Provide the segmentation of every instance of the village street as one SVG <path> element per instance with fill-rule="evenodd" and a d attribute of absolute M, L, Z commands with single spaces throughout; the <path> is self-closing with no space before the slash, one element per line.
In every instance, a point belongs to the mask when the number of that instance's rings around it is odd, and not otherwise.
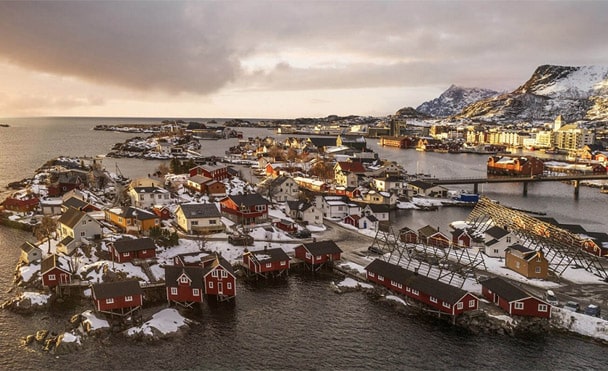
<path fill-rule="evenodd" d="M 368 247 L 373 244 L 374 238 L 355 232 L 344 227 L 339 224 L 326 219 L 325 222 L 327 229 L 322 235 L 322 239 L 327 240 L 333 240 L 343 251 L 342 257 L 344 261 L 349 261 L 356 263 L 365 267 L 370 261 L 364 258 L 368 254 Z"/>

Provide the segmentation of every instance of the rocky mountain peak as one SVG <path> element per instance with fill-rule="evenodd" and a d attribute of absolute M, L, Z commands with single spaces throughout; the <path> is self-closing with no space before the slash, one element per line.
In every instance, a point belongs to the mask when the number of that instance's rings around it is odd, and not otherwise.
<path fill-rule="evenodd" d="M 425 102 L 416 108 L 419 111 L 426 114 L 437 117 L 447 117 L 458 113 L 465 107 L 477 101 L 490 97 L 496 96 L 498 92 L 489 89 L 469 88 L 460 87 L 453 84 L 437 98 L 430 101 Z"/>

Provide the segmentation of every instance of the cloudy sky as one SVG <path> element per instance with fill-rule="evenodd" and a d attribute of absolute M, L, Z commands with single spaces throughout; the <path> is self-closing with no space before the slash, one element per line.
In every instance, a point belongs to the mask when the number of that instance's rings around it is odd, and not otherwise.
<path fill-rule="evenodd" d="M 418 105 L 439 95 L 452 84 L 501 90 L 512 90 L 527 80 L 537 66 L 544 64 L 575 65 L 606 64 L 608 59 L 606 40 L 608 1 L 254 1 L 47 1 L 37 2 L 0 0 L 0 117 L 29 116 L 78 116 L 206 117 L 286 118 L 357 114 L 377 116 L 391 114 L 402 107 Z"/>

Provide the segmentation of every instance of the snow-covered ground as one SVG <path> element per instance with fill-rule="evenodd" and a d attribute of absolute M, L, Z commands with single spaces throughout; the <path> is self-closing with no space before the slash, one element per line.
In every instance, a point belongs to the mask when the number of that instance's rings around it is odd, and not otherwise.
<path fill-rule="evenodd" d="M 155 332 L 159 333 L 161 336 L 165 336 L 171 333 L 175 333 L 182 328 L 187 326 L 191 322 L 180 314 L 175 308 L 167 308 L 155 313 L 151 319 L 140 326 L 130 328 L 125 332 L 127 336 L 141 335 L 149 337 L 156 336 Z"/>

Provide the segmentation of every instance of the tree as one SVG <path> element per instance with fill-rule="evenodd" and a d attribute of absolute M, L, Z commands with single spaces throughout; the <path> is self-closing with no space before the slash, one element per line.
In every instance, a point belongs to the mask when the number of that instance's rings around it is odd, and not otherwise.
<path fill-rule="evenodd" d="M 50 254 L 51 243 L 51 239 L 52 235 L 56 232 L 57 226 L 57 221 L 50 216 L 46 215 L 41 220 L 40 224 L 35 228 L 34 233 L 36 237 L 40 240 L 47 239 L 48 245 L 47 254 Z"/>

